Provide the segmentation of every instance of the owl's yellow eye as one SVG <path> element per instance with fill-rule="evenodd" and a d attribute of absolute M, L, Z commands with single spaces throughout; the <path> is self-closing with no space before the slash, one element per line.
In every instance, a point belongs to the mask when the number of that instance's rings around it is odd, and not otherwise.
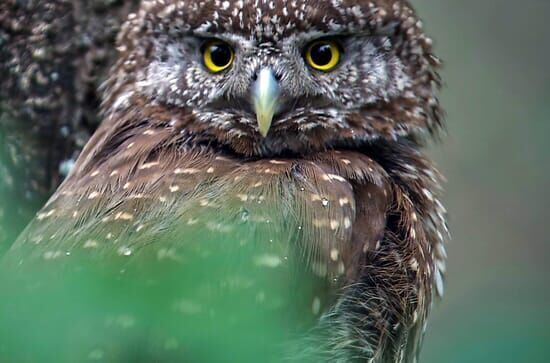
<path fill-rule="evenodd" d="M 210 71 L 214 73 L 218 73 L 225 70 L 231 66 L 233 62 L 234 58 L 234 52 L 232 48 L 226 43 L 222 41 L 216 40 L 206 42 L 202 47 L 201 50 L 203 54 L 203 61 L 206 68 Z"/>
<path fill-rule="evenodd" d="M 314 42 L 307 47 L 305 54 L 305 58 L 308 65 L 314 69 L 326 72 L 333 70 L 340 62 L 341 58 L 341 48 L 335 41 L 329 40 L 320 40 Z"/>

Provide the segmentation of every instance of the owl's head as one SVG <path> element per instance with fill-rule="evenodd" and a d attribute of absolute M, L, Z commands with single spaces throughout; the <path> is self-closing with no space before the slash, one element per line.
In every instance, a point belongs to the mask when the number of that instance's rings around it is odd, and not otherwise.
<path fill-rule="evenodd" d="M 439 86 L 436 70 L 439 63 L 431 50 L 431 40 L 422 32 L 422 25 L 407 2 L 400 0 L 210 0 L 200 1 L 152 0 L 143 2 L 139 12 L 130 16 L 118 39 L 118 48 L 121 55 L 107 83 L 104 109 L 107 115 L 126 112 L 134 107 L 142 108 L 143 120 L 150 127 L 173 127 L 174 138 L 191 138 L 199 142 L 215 143 L 233 152 L 250 156 L 308 152 L 339 147 L 355 147 L 379 138 L 417 137 L 437 130 L 440 124 L 439 105 L 435 94 Z"/>

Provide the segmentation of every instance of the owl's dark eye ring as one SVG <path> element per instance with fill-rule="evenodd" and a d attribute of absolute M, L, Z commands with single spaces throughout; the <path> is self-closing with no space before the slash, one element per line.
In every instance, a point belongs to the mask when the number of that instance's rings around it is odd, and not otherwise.
<path fill-rule="evenodd" d="M 335 40 L 318 40 L 311 43 L 306 49 L 304 56 L 307 64 L 313 69 L 325 72 L 333 70 L 340 62 L 342 54 L 342 48 Z"/>
<path fill-rule="evenodd" d="M 214 73 L 218 73 L 224 71 L 232 65 L 235 56 L 233 48 L 228 44 L 220 40 L 209 40 L 204 43 L 201 48 L 201 51 L 203 55 L 203 62 L 206 68 L 210 71 Z"/>

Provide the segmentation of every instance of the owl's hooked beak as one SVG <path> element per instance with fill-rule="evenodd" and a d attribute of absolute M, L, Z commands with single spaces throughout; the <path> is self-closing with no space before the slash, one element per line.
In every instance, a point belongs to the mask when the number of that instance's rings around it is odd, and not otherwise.
<path fill-rule="evenodd" d="M 259 132 L 264 137 L 266 137 L 271 126 L 274 116 L 277 111 L 280 92 L 280 87 L 272 70 L 268 68 L 264 68 L 260 70 L 257 80 L 254 82 L 252 92 L 254 107 L 257 119 Z"/>

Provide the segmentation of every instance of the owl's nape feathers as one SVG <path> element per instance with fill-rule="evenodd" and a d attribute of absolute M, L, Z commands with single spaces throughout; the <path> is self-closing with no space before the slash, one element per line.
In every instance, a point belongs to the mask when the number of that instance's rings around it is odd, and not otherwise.
<path fill-rule="evenodd" d="M 420 150 L 426 139 L 439 131 L 441 110 L 437 99 L 439 63 L 417 17 L 408 2 L 399 0 L 267 1 L 158 1 L 143 1 L 139 12 L 130 15 L 118 38 L 119 59 L 104 86 L 103 123 L 85 147 L 71 174 L 19 239 L 8 256 L 23 265 L 34 258 L 57 262 L 69 252 L 103 256 L 178 255 L 191 251 L 198 238 L 233 240 L 242 246 L 269 238 L 268 253 L 258 264 L 273 267 L 292 265 L 300 274 L 312 276 L 323 301 L 313 299 L 317 326 L 295 344 L 294 358 L 306 356 L 321 361 L 413 362 L 417 357 L 433 296 L 442 293 L 446 235 L 445 211 L 438 199 L 440 175 Z"/>

